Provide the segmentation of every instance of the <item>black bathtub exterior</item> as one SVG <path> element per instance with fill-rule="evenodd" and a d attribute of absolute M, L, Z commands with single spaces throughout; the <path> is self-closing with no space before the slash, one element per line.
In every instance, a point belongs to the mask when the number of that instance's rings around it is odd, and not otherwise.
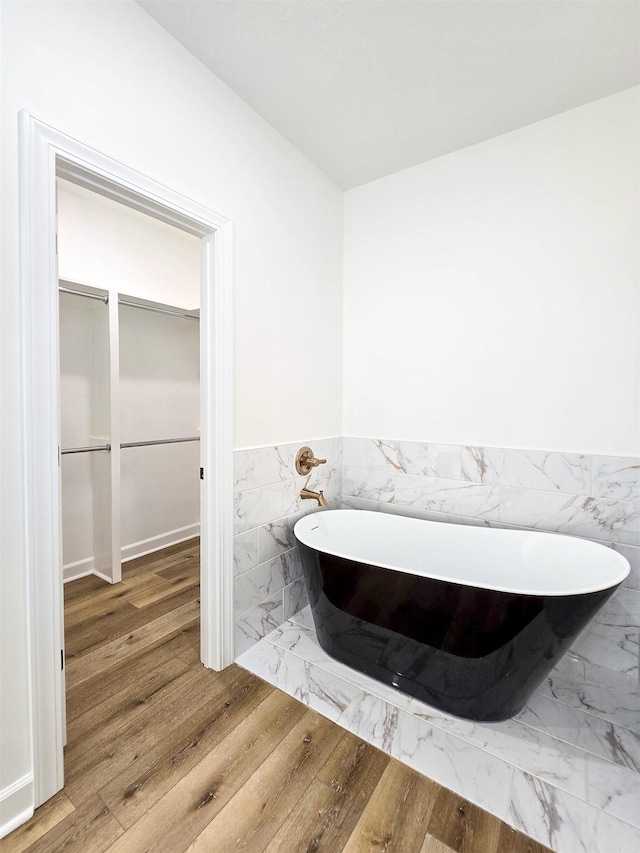
<path fill-rule="evenodd" d="M 515 716 L 590 620 L 618 586 L 601 591 L 567 596 L 538 596 L 499 592 L 423 577 L 353 561 L 321 552 L 299 543 L 304 573 L 319 644 L 333 658 L 446 712 L 476 721 L 499 721 Z"/>

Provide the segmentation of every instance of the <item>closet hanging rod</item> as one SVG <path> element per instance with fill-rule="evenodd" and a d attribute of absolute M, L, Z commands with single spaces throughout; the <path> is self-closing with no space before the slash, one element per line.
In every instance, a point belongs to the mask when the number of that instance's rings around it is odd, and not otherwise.
<path fill-rule="evenodd" d="M 108 295 L 101 295 L 74 289 L 62 286 L 59 286 L 59 292 L 75 295 L 91 299 L 98 300 L 106 304 L 109 299 Z"/>
<path fill-rule="evenodd" d="M 196 316 L 187 313 L 143 304 L 123 299 L 119 299 L 118 301 L 120 305 L 137 308 L 149 311 L 168 315 L 190 320 L 194 320 L 199 322 L 200 318 Z"/>
<path fill-rule="evenodd" d="M 92 452 L 97 451 L 111 451 L 111 445 L 107 443 L 108 444 L 102 445 L 97 445 L 91 446 L 70 448 L 62 449 L 61 452 L 62 455 L 78 453 Z"/>
<path fill-rule="evenodd" d="M 122 443 L 120 444 L 120 448 L 124 449 L 126 448 L 147 446 L 154 445 L 158 445 L 187 442 L 200 441 L 200 436 L 192 436 L 194 437 L 189 437 L 165 439 Z"/>

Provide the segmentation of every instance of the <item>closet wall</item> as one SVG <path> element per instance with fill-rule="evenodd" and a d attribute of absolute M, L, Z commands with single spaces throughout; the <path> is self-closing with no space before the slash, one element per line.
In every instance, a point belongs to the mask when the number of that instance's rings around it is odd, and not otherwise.
<path fill-rule="evenodd" d="M 60 295 L 61 429 L 63 447 L 101 443 L 105 433 L 115 443 L 199 436 L 199 322 L 117 304 L 119 294 L 134 301 L 150 301 L 192 311 L 199 306 L 199 240 L 193 236 L 62 180 L 58 181 L 58 232 L 59 276 L 63 284 L 73 282 L 109 293 L 110 305 L 76 296 Z M 199 533 L 199 442 L 127 448 L 118 452 L 65 455 L 62 461 L 63 557 L 65 580 L 93 571 L 109 576 L 109 571 L 102 571 L 110 533 L 117 527 L 117 556 L 126 560 Z M 109 394 L 109 360 L 115 361 L 118 384 Z M 119 492 L 115 504 L 118 518 L 109 519 L 111 488 Z M 109 478 L 108 468 L 116 462 L 117 476 Z M 107 532 L 104 520 L 113 521 Z"/>
<path fill-rule="evenodd" d="M 64 293 L 60 294 L 60 422 L 61 446 L 68 449 L 105 444 L 110 434 L 109 308 L 106 302 Z M 63 563 L 66 577 L 75 577 L 92 570 L 106 578 L 110 576 L 111 554 L 111 476 L 109 455 L 105 452 L 90 453 L 64 453 L 61 462 L 61 471 L 63 546 Z"/>
<path fill-rule="evenodd" d="M 119 311 L 120 347 L 120 411 L 121 439 L 123 443 L 183 437 L 197 437 L 199 433 L 199 323 L 121 305 Z M 120 455 L 122 557 L 126 559 L 199 534 L 199 441 L 123 449 Z"/>

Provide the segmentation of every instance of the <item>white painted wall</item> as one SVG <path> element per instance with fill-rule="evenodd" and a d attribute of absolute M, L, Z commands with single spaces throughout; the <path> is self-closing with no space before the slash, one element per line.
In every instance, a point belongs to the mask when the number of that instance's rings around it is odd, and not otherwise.
<path fill-rule="evenodd" d="M 120 392 L 121 438 L 123 442 L 173 438 L 199 435 L 199 324 L 193 321 L 156 314 L 125 306 L 120 306 Z M 123 555 L 125 559 L 165 546 L 197 534 L 200 518 L 199 443 L 188 443 L 123 449 L 121 453 L 121 528 Z"/>
<path fill-rule="evenodd" d="M 344 434 L 447 443 L 628 455 L 640 455 L 639 176 L 639 89 L 635 88 L 352 190 L 345 197 Z"/>
<path fill-rule="evenodd" d="M 22 501 L 18 260 L 18 159 L 17 114 L 21 109 L 231 218 L 234 223 L 235 379 L 235 446 L 264 445 L 339 434 L 341 425 L 341 353 L 342 193 L 313 165 L 188 53 L 133 2 L 21 2 L 0 2 L 2 105 L 1 151 L 2 256 L 0 300 L 2 433 L 1 440 L 1 595 L 0 599 L 1 723 L 0 792 L 10 792 L 0 803 L 0 824 L 9 822 L 29 806 L 32 763 L 28 692 L 27 611 Z"/>
<path fill-rule="evenodd" d="M 199 239 L 174 227 L 64 180 L 58 179 L 58 248 L 60 277 L 94 286 L 189 309 L 198 308 L 200 303 Z"/>
<path fill-rule="evenodd" d="M 62 449 L 98 444 L 94 415 L 106 401 L 97 399 L 109 397 L 109 386 L 100 380 L 102 372 L 96 362 L 101 354 L 103 362 L 108 360 L 109 336 L 107 306 L 103 303 L 63 293 L 60 299 L 60 437 Z M 63 563 L 66 567 L 94 557 L 93 457 L 89 454 L 70 454 L 61 456 L 61 492 Z M 107 434 L 99 437 L 109 440 Z"/>

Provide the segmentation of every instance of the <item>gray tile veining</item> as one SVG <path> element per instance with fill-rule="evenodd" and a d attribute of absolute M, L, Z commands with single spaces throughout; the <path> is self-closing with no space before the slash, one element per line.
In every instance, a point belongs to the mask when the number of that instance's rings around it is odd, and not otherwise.
<path fill-rule="evenodd" d="M 640 847 L 640 831 L 635 827 L 600 809 L 596 808 L 573 796 L 529 774 L 516 771 L 514 775 L 507 822 L 558 853 L 635 853 Z"/>
<path fill-rule="evenodd" d="M 558 492 L 577 495 L 590 493 L 590 469 L 589 458 L 583 454 L 575 454 L 494 448 L 464 447 L 461 450 L 461 464 L 463 477 L 471 481 L 536 490 Z"/>
<path fill-rule="evenodd" d="M 592 496 L 619 500 L 640 502 L 640 459 L 632 457 L 593 456 Z"/>

